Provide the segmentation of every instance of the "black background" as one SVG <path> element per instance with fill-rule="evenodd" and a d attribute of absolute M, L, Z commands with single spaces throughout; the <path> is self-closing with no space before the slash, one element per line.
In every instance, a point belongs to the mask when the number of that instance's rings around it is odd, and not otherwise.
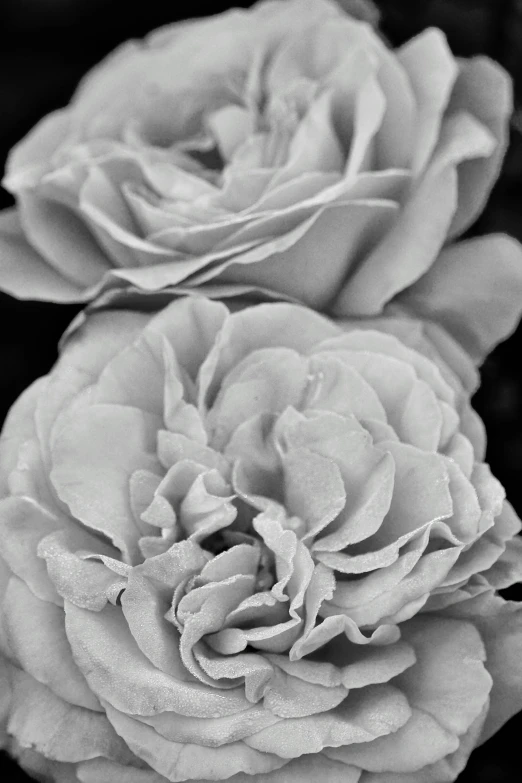
<path fill-rule="evenodd" d="M 131 37 L 140 37 L 157 26 L 185 17 L 221 12 L 229 6 L 223 2 L 200 2 L 180 3 L 175 0 L 148 0 L 132 3 L 127 0 L 0 0 L 0 171 L 8 151 L 44 114 L 67 103 L 80 77 L 115 46 Z M 500 61 L 514 76 L 517 108 L 512 125 L 511 143 L 504 169 L 485 212 L 472 232 L 506 231 L 522 239 L 522 49 L 522 0 L 379 0 L 384 32 L 393 43 L 398 45 L 431 24 L 444 30 L 455 54 L 467 56 L 484 52 Z M 518 513 L 522 515 L 522 380 L 519 367 L 522 341 L 522 328 L 494 352 L 482 368 L 482 386 L 474 401 L 488 431 L 488 459 L 496 476 L 502 481 Z M 18 395 L 33 380 L 48 371 L 55 359 L 57 341 L 79 307 L 20 302 L 0 293 L 0 422 Z M 522 715 L 511 720 L 494 738 L 473 753 L 466 770 L 459 778 L 459 783 L 514 783 L 520 779 L 519 743 L 522 732 Z M 29 781 L 9 759 L 0 756 L 0 769 L 10 781 Z M 0 188 L 0 208 L 11 205 L 11 197 Z M 514 590 L 507 597 L 522 598 L 521 592 Z M 236 3 L 245 7 L 253 3 Z"/>

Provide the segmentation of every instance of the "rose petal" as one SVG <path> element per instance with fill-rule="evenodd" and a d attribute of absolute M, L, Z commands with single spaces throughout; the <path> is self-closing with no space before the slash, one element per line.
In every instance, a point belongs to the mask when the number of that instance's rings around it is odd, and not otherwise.
<path fill-rule="evenodd" d="M 460 548 L 453 548 L 425 554 L 408 574 L 395 586 L 385 593 L 378 596 L 367 603 L 345 608 L 341 601 L 341 595 L 334 594 L 332 601 L 326 602 L 320 610 L 322 616 L 345 614 L 353 619 L 358 625 L 366 627 L 373 627 L 382 622 L 401 622 L 407 618 L 408 607 L 413 601 L 417 607 L 417 602 L 425 603 L 433 589 L 441 584 L 460 554 Z"/>
<path fill-rule="evenodd" d="M 55 269 L 29 244 L 21 227 L 18 213 L 14 210 L 4 210 L 0 217 L 0 258 L 2 266 L 1 288 L 11 295 L 21 299 L 43 300 L 66 303 L 79 301 L 83 299 L 82 287 L 63 276 Z"/>
<path fill-rule="evenodd" d="M 3 612 L 8 643 L 17 665 L 65 701 L 74 705 L 97 711 L 101 710 L 100 706 L 73 660 L 65 632 L 63 612 L 62 608 L 36 597 L 22 581 L 16 577 L 12 577 L 3 598 Z"/>
<path fill-rule="evenodd" d="M 383 595 L 396 586 L 415 566 L 424 553 L 428 537 L 424 535 L 412 540 L 404 546 L 396 560 L 389 565 L 378 568 L 363 575 L 357 580 L 347 580 L 337 579 L 332 601 L 335 596 L 334 603 L 345 608 L 356 607 Z"/>
<path fill-rule="evenodd" d="M 136 557 L 138 530 L 134 522 L 129 500 L 129 482 L 131 474 L 137 469 L 154 470 L 157 466 L 155 452 L 155 433 L 158 428 L 157 418 L 138 409 L 124 406 L 99 404 L 90 406 L 67 417 L 67 424 L 61 418 L 60 427 L 53 440 L 51 481 L 60 498 L 68 505 L 73 516 L 91 528 L 107 535 L 130 561 Z"/>
<path fill-rule="evenodd" d="M 289 147 L 288 161 L 277 174 L 274 185 L 308 171 L 335 172 L 340 171 L 343 163 L 343 155 L 340 145 L 333 128 L 331 119 L 333 96 L 332 92 L 324 91 L 312 103 L 298 127 Z"/>
<path fill-rule="evenodd" d="M 37 546 L 45 536 L 62 528 L 61 522 L 28 498 L 5 498 L 0 505 L 1 510 L 0 517 L 0 554 L 15 575 L 25 582 L 33 593 L 42 600 L 55 603 L 60 606 L 62 601 L 48 575 L 45 562 L 37 556 Z"/>
<path fill-rule="evenodd" d="M 302 658 L 298 660 L 291 660 L 285 656 L 269 654 L 266 657 L 292 676 L 297 677 L 308 683 L 317 683 L 330 687 L 341 684 L 347 689 L 362 688 L 372 684 L 387 682 L 415 663 L 415 654 L 412 647 L 402 641 L 380 647 L 364 647 L 351 644 L 343 637 L 337 637 L 327 648 L 318 652 L 320 659 Z"/>
<path fill-rule="evenodd" d="M 450 230 L 450 238 L 457 236 L 470 226 L 483 209 L 486 200 L 499 172 L 508 142 L 509 121 L 513 103 L 511 78 L 499 64 L 484 56 L 478 56 L 467 60 L 459 59 L 459 73 L 450 102 L 449 112 L 464 110 L 476 117 L 495 137 L 497 144 L 491 155 L 485 158 L 466 160 L 458 166 L 459 185 L 458 208 Z"/>
<path fill-rule="evenodd" d="M 438 455 L 427 453 L 406 444 L 388 441 L 386 448 L 391 454 L 395 462 L 395 487 L 389 512 L 381 527 L 367 542 L 372 550 L 390 544 L 398 539 L 404 534 L 419 528 L 428 522 L 447 519 L 453 513 L 453 505 L 449 489 L 449 478 L 445 464 Z"/>
<path fill-rule="evenodd" d="M 182 664 L 179 651 L 179 634 L 172 624 L 167 622 L 164 617 L 169 608 L 169 603 L 151 583 L 137 572 L 131 572 L 124 592 L 121 597 L 121 605 L 131 633 L 141 650 L 158 669 L 178 679 L 189 681 L 193 679 Z"/>
<path fill-rule="evenodd" d="M 8 483 L 11 472 L 16 468 L 19 457 L 19 451 L 25 441 L 34 439 L 36 433 L 35 428 L 34 415 L 42 390 L 46 387 L 48 378 L 44 377 L 34 382 L 23 392 L 9 411 L 3 424 L 0 445 L 0 497 L 4 497 L 9 494 Z"/>
<path fill-rule="evenodd" d="M 315 552 L 328 551 L 337 551 L 345 547 L 359 542 L 370 537 L 383 522 L 389 510 L 392 499 L 395 474 L 393 460 L 390 455 L 385 454 L 372 465 L 359 485 L 361 489 L 357 492 L 357 474 L 350 476 L 354 483 L 347 481 L 346 462 L 343 466 L 343 478 L 349 500 L 337 519 L 325 531 L 325 535 L 315 542 L 313 548 Z"/>
<path fill-rule="evenodd" d="M 94 611 L 100 611 L 109 601 L 116 603 L 117 597 L 126 584 L 126 564 L 112 558 L 117 552 L 99 540 L 90 535 L 81 527 L 71 527 L 47 535 L 41 539 L 37 550 L 38 556 L 45 561 L 49 577 L 60 597 L 70 601 L 76 605 Z M 89 559 L 89 555 L 94 549 L 96 559 Z M 106 567 L 110 562 L 115 568 Z"/>
<path fill-rule="evenodd" d="M 375 419 L 386 422 L 386 414 L 378 395 L 370 384 L 366 382 L 362 375 L 334 355 L 327 353 L 323 354 L 318 345 L 309 361 L 309 370 L 312 376 L 302 408 L 322 409 L 348 416 L 353 415 L 359 420 L 364 419 Z M 329 345 L 332 341 L 326 341 L 324 346 Z"/>
<path fill-rule="evenodd" d="M 19 217 L 21 225 L 27 238 L 36 251 L 41 254 L 52 268 L 76 287 L 95 285 L 110 267 L 102 251 L 81 219 L 68 208 L 57 202 L 34 195 L 28 191 L 23 191 L 18 195 Z"/>
<path fill-rule="evenodd" d="M 519 243 L 505 235 L 491 235 L 461 242 L 450 246 L 443 251 L 429 272 L 410 288 L 399 296 L 399 302 L 410 311 L 440 322 L 479 364 L 496 344 L 506 338 L 514 329 L 520 317 L 522 297 L 522 254 Z M 478 282 L 471 289 L 469 283 L 470 275 Z"/>
<path fill-rule="evenodd" d="M 93 402 L 101 404 L 129 405 L 159 416 L 163 414 L 163 399 L 165 368 L 163 358 L 163 350 L 164 340 L 159 335 L 145 331 L 131 344 L 125 348 L 106 364 L 100 374 L 93 391 Z"/>
<path fill-rule="evenodd" d="M 356 69 L 357 77 L 360 81 L 355 101 L 353 124 L 353 134 L 350 145 L 345 170 L 345 176 L 349 179 L 355 175 L 360 175 L 365 168 L 371 168 L 370 164 L 375 147 L 375 137 L 381 126 L 386 110 L 386 100 L 375 74 L 371 74 L 364 81 L 360 69 Z M 349 104 L 344 83 L 337 98 L 339 112 L 346 113 L 345 102 Z"/>
<path fill-rule="evenodd" d="M 280 722 L 280 719 L 256 705 L 238 714 L 219 718 L 191 718 L 166 712 L 150 717 L 138 716 L 140 721 L 153 727 L 158 734 L 172 742 L 186 743 L 214 747 L 222 746 L 232 742 L 236 742 L 268 725 Z"/>
<path fill-rule="evenodd" d="M 60 761 L 77 761 L 104 756 L 126 764 L 130 759 L 130 754 L 125 744 L 112 728 L 104 714 L 68 704 L 44 686 L 25 673 L 13 667 L 11 671 L 12 695 L 12 703 L 7 730 L 23 746 L 33 748 L 48 758 Z"/>
<path fill-rule="evenodd" d="M 396 681 L 408 696 L 410 703 L 432 715 L 444 727 L 460 736 L 465 733 L 480 714 L 491 690 L 492 679 L 485 667 L 486 653 L 478 632 L 471 624 L 455 622 L 450 619 L 418 617 L 403 625 L 403 636 L 415 649 L 418 659 L 416 666 L 404 672 Z"/>
<path fill-rule="evenodd" d="M 42 395 L 38 401 L 37 418 L 39 425 L 39 433 L 42 440 L 49 440 L 50 427 L 59 412 L 67 403 L 69 393 L 77 393 L 83 388 L 95 382 L 104 367 L 123 349 L 130 344 L 139 335 L 150 319 L 150 315 L 136 310 L 90 312 L 89 318 L 77 323 L 75 327 L 67 332 L 59 349 L 64 361 L 59 360 L 57 366 L 53 372 L 53 381 L 58 369 L 59 380 L 53 387 L 53 395 L 46 396 Z M 46 420 L 46 428 L 38 421 L 43 415 Z M 68 394 L 64 395 L 62 390 L 67 380 Z"/>
<path fill-rule="evenodd" d="M 270 683 L 265 694 L 263 702 L 264 706 L 274 714 L 283 717 L 285 720 L 310 716 L 331 711 L 336 708 L 346 697 L 348 693 L 347 689 L 341 685 L 335 686 L 326 686 L 316 683 L 305 682 L 276 667 L 275 674 Z M 283 732 L 286 723 L 281 726 Z"/>
<path fill-rule="evenodd" d="M 327 459 L 304 448 L 297 448 L 290 451 L 283 457 L 282 462 L 285 506 L 290 514 L 294 514 L 306 524 L 306 532 L 302 540 L 313 538 L 345 509 L 346 493 L 341 472 L 333 460 Z"/>
<path fill-rule="evenodd" d="M 173 347 L 179 365 L 185 369 L 191 378 L 195 379 L 198 371 L 215 342 L 216 336 L 227 320 L 229 315 L 228 309 L 223 303 L 214 301 L 201 297 L 185 297 L 171 302 L 168 306 L 158 312 L 151 320 L 147 328 L 153 332 L 163 335 Z"/>
<path fill-rule="evenodd" d="M 412 166 L 414 173 L 418 174 L 423 171 L 437 143 L 444 111 L 447 107 L 458 72 L 458 66 L 449 48 L 444 33 L 437 29 L 430 29 L 421 33 L 399 49 L 396 57 L 405 69 L 411 82 L 417 104 L 416 135 L 415 151 L 413 157 Z"/>
<path fill-rule="evenodd" d="M 377 737 L 381 737 L 395 732 L 408 721 L 411 713 L 404 696 L 395 688 L 389 685 L 375 685 L 351 694 L 336 708 L 326 713 L 317 714 L 307 718 L 288 718 L 281 724 L 266 728 L 244 740 L 246 744 L 263 752 L 276 752 L 285 759 L 320 752 L 326 748 L 348 746 L 360 743 L 366 744 Z"/>
<path fill-rule="evenodd" d="M 365 773 L 361 783 L 384 783 L 383 774 L 387 783 L 454 783 L 460 773 L 465 767 L 471 752 L 475 747 L 483 724 L 488 705 L 487 704 L 482 713 L 474 722 L 466 734 L 461 737 L 458 749 L 439 761 L 429 765 L 415 773 L 395 774 L 386 773 L 380 774 Z"/>
<path fill-rule="evenodd" d="M 75 659 L 95 694 L 128 713 L 153 715 L 163 711 L 174 711 L 180 714 L 195 717 L 219 716 L 234 714 L 250 706 L 244 696 L 236 690 L 232 691 L 218 691 L 200 683 L 182 682 L 155 668 L 139 649 L 128 628 L 120 609 L 108 606 L 101 612 L 93 613 L 66 603 L 66 631 Z"/>
<path fill-rule="evenodd" d="M 282 766 L 285 762 L 274 754 L 262 753 L 250 748 L 244 742 L 236 742 L 213 748 L 185 743 L 170 742 L 150 728 L 106 704 L 107 716 L 134 753 L 147 762 L 151 767 L 171 781 L 196 780 L 210 776 L 220 779 L 238 772 L 263 773 Z"/>
<path fill-rule="evenodd" d="M 486 649 L 486 667 L 492 678 L 491 705 L 481 740 L 484 741 L 494 734 L 509 718 L 521 709 L 522 699 L 522 682 L 519 669 L 519 664 L 522 651 L 522 614 L 519 603 L 505 601 L 499 596 L 494 595 L 491 590 L 467 601 L 462 601 L 444 610 L 446 614 L 472 622 L 479 631 Z"/>
<path fill-rule="evenodd" d="M 227 779 L 228 783 L 301 783 L 308 776 L 321 781 L 321 783 L 358 783 L 362 771 L 354 767 L 345 765 L 326 758 L 323 754 L 318 753 L 291 760 L 280 769 L 260 775 L 237 774 Z M 201 781 L 201 783 L 210 783 L 210 781 Z"/>
<path fill-rule="evenodd" d="M 386 100 L 386 110 L 380 130 L 376 138 L 377 168 L 410 168 L 413 143 L 413 135 L 416 122 L 417 112 L 415 104 L 415 97 L 408 76 L 399 60 L 384 46 L 380 50 L 380 66 L 378 78 Z"/>
<path fill-rule="evenodd" d="M 486 704 L 492 680 L 484 667 L 484 649 L 477 631 L 468 623 L 454 622 L 450 619 L 437 618 L 429 619 L 420 617 L 402 625 L 405 637 L 413 642 L 419 662 L 393 681 L 405 691 L 413 710 L 410 720 L 394 734 L 357 746 L 326 750 L 328 756 L 373 772 L 412 772 L 434 763 L 457 750 L 460 741 L 454 731 L 464 735 Z"/>
<path fill-rule="evenodd" d="M 19 177 L 25 182 L 25 177 L 32 172 L 33 167 L 39 168 L 43 162 L 47 163 L 60 144 L 66 139 L 70 126 L 70 116 L 68 111 L 62 109 L 51 113 L 38 122 L 25 138 L 10 151 L 6 168 L 7 174 L 4 184 L 8 189 L 16 189 Z"/>

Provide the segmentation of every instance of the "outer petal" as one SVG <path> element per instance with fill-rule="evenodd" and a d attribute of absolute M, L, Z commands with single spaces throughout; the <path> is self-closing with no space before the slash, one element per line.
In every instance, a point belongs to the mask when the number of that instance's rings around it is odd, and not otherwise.
<path fill-rule="evenodd" d="M 59 110 L 49 114 L 38 123 L 23 140 L 16 145 L 10 152 L 6 168 L 8 173 L 4 181 L 4 186 L 15 189 L 20 178 L 25 184 L 36 167 L 39 174 L 40 168 L 46 164 L 57 148 L 66 139 L 70 126 L 68 110 Z"/>
<path fill-rule="evenodd" d="M 460 743 L 458 749 L 441 760 L 425 767 L 417 772 L 411 773 L 375 773 L 364 773 L 359 783 L 453 783 L 464 768 L 471 752 L 475 746 L 483 725 L 488 706 L 487 704 L 482 714 L 474 722 L 466 734 L 460 738 Z"/>
<path fill-rule="evenodd" d="M 112 729 L 104 714 L 68 704 L 27 674 L 13 667 L 11 671 L 11 680 L 13 691 L 8 730 L 22 746 L 32 747 L 48 758 L 60 761 L 79 761 L 100 756 L 104 756 L 126 763 L 130 760 L 131 755 L 123 742 Z"/>
<path fill-rule="evenodd" d="M 451 245 L 443 250 L 430 270 L 416 283 L 397 297 L 396 302 L 419 317 L 429 318 L 439 323 L 480 363 L 496 344 L 507 337 L 514 329 L 522 313 L 522 248 L 516 240 L 503 235 L 491 235 Z"/>
<path fill-rule="evenodd" d="M 102 250 L 96 242 L 84 221 L 64 205 L 43 197 L 22 191 L 18 197 L 19 218 L 25 234 L 32 246 L 42 255 L 53 270 L 62 275 L 74 285 L 83 288 L 96 285 L 109 268 L 109 264 Z"/>
<path fill-rule="evenodd" d="M 11 577 L 3 603 L 6 630 L 10 648 L 17 664 L 39 682 L 45 685 L 54 693 L 70 703 L 96 711 L 100 710 L 99 704 L 73 660 L 70 648 L 65 633 L 63 609 L 51 603 L 42 601 L 33 595 L 27 586 L 18 577 Z"/>
<path fill-rule="evenodd" d="M 93 691 L 103 699 L 112 703 L 117 709 L 134 714 L 152 715 L 164 711 L 174 711 L 180 714 L 196 717 L 222 716 L 234 714 L 251 706 L 240 690 L 220 691 L 194 682 L 180 681 L 156 669 L 138 648 L 119 609 L 108 606 L 102 611 L 97 613 L 84 610 L 66 602 L 66 630 L 75 659 Z"/>
<path fill-rule="evenodd" d="M 489 131 L 469 115 L 462 113 L 454 115 L 446 122 L 433 158 L 427 170 L 418 181 L 391 229 L 362 262 L 342 289 L 334 306 L 334 311 L 339 314 L 373 315 L 382 311 L 384 305 L 402 290 L 416 281 L 432 266 L 447 238 L 447 233 L 458 204 L 458 186 L 457 167 L 461 161 L 490 155 L 496 143 Z"/>
<path fill-rule="evenodd" d="M 259 774 L 251 774 L 240 772 L 226 779 L 226 783 L 303 783 L 308 778 L 326 783 L 358 783 L 362 770 L 328 759 L 322 753 L 291 760 L 278 770 Z M 126 783 L 165 783 L 168 779 L 150 770 L 139 770 L 135 768 L 123 767 L 117 763 L 104 759 L 94 759 L 78 765 L 78 779 L 83 783 L 122 783 L 123 778 Z M 214 779 L 198 780 L 198 783 L 213 783 Z"/>
<path fill-rule="evenodd" d="M 2 749 L 8 744 L 7 726 L 7 722 L 11 706 L 12 698 L 12 689 L 10 675 L 11 666 L 0 654 L 0 749 Z"/>
<path fill-rule="evenodd" d="M 483 208 L 492 187 L 498 175 L 508 143 L 509 121 L 513 106 L 512 87 L 511 77 L 499 64 L 484 56 L 478 56 L 471 60 L 459 60 L 460 71 L 449 106 L 448 113 L 465 110 L 475 117 L 494 135 L 498 145 L 489 157 L 461 162 L 458 169 L 459 185 L 458 208 L 450 230 L 450 238 L 459 235 L 474 222 Z"/>
<path fill-rule="evenodd" d="M 411 719 L 394 734 L 355 746 L 325 750 L 328 756 L 372 772 L 399 773 L 417 772 L 427 765 L 436 763 L 459 748 L 459 736 L 466 733 L 487 703 L 491 680 L 483 665 L 484 651 L 478 632 L 468 623 L 455 623 L 451 620 L 436 618 L 433 622 L 426 618 L 418 617 L 400 626 L 406 638 L 414 644 L 418 658 L 417 665 L 410 668 L 392 682 L 403 689 L 413 710 Z"/>
<path fill-rule="evenodd" d="M 236 742 L 216 748 L 212 748 L 184 743 L 170 742 L 150 728 L 138 722 L 107 704 L 106 711 L 111 722 L 130 747 L 138 756 L 146 761 L 157 771 L 173 783 L 178 781 L 197 780 L 210 775 L 214 780 L 229 777 L 230 773 L 243 772 L 266 772 L 284 765 L 284 760 L 275 755 L 256 751 L 242 742 Z"/>
<path fill-rule="evenodd" d="M 125 766 L 103 758 L 96 758 L 77 765 L 76 774 L 76 780 L 82 783 L 122 783 L 123 780 L 126 783 L 167 783 L 167 778 L 157 773 L 149 768 L 139 768 L 127 765 Z"/>
<path fill-rule="evenodd" d="M 406 699 L 396 688 L 387 684 L 369 686 L 351 693 L 339 706 L 327 713 L 322 713 L 303 718 L 290 718 L 283 722 L 262 730 L 244 740 L 248 745 L 261 751 L 276 753 L 286 759 L 320 752 L 325 748 L 339 748 L 343 750 L 359 744 L 368 745 L 376 738 L 390 737 L 406 724 L 411 715 Z"/>
<path fill-rule="evenodd" d="M 240 774 L 227 779 L 227 783 L 303 783 L 308 780 L 316 780 L 322 783 L 359 783 L 361 772 L 358 768 L 334 761 L 321 754 L 311 754 L 292 760 L 280 769 L 261 775 L 250 775 Z M 210 783 L 210 781 L 201 781 L 201 783 Z"/>
<path fill-rule="evenodd" d="M 280 346 L 283 333 L 285 347 L 304 353 L 320 340 L 335 336 L 339 333 L 338 327 L 329 320 L 306 308 L 281 303 L 248 308 L 234 314 L 223 324 L 207 357 L 201 366 L 198 375 L 198 392 L 200 404 L 204 404 L 209 396 L 214 395 L 226 374 L 248 354 L 259 348 Z"/>
<path fill-rule="evenodd" d="M 82 378 L 84 386 L 94 382 L 102 370 L 113 357 L 133 341 L 150 320 L 151 314 L 140 312 L 140 308 L 134 307 L 127 310 L 115 309 L 100 312 L 90 313 L 88 320 L 84 320 L 72 330 L 68 330 L 62 342 L 58 367 L 73 367 L 86 378 Z M 63 403 L 60 399 L 59 407 L 63 409 Z"/>
<path fill-rule="evenodd" d="M 76 774 L 76 764 L 68 762 L 56 761 L 47 758 L 42 754 L 31 748 L 25 748 L 19 745 L 15 740 L 11 740 L 9 751 L 14 757 L 21 768 L 32 778 L 46 781 L 51 780 L 55 783 L 79 783 Z"/>
<path fill-rule="evenodd" d="M 0 441 L 0 497 L 4 497 L 9 492 L 8 483 L 9 475 L 16 467 L 20 449 L 25 441 L 34 438 L 35 432 L 34 416 L 35 408 L 41 392 L 46 387 L 47 379 L 41 377 L 25 390 L 11 408 L 7 416 L 2 429 L 2 435 Z"/>
<path fill-rule="evenodd" d="M 456 62 L 449 48 L 444 34 L 439 29 L 429 29 L 405 44 L 398 52 L 398 58 L 410 78 L 416 99 L 418 112 L 416 132 L 416 143 L 412 166 L 416 174 L 423 171 L 436 145 L 440 131 L 443 114 L 448 103 L 458 70 Z"/>
<path fill-rule="evenodd" d="M 62 303 L 78 302 L 84 299 L 82 286 L 68 279 L 55 269 L 29 244 L 20 225 L 18 214 L 14 209 L 4 210 L 0 215 L 0 283 L 2 290 L 21 299 L 52 301 Z"/>
<path fill-rule="evenodd" d="M 493 679 L 493 686 L 491 694 L 491 705 L 481 739 L 482 742 L 494 734 L 505 722 L 522 708 L 522 604 L 504 600 L 490 591 L 466 601 L 462 601 L 444 610 L 445 614 L 470 621 L 478 628 L 486 649 L 486 666 Z"/>
<path fill-rule="evenodd" d="M 61 605 L 61 601 L 48 575 L 44 561 L 37 557 L 37 547 L 43 537 L 61 528 L 60 522 L 34 502 L 26 498 L 9 497 L 4 499 L 0 505 L 0 554 L 13 573 L 21 578 L 38 598 Z"/>
<path fill-rule="evenodd" d="M 375 241 L 376 233 L 380 235 L 396 215 L 398 207 L 394 201 L 369 199 L 328 205 L 317 212 L 300 226 L 279 238 L 227 261 L 220 278 L 241 283 L 249 283 L 273 287 L 288 295 L 293 295 L 310 306 L 323 309 L 335 296 L 361 248 L 366 247 L 369 241 Z"/>

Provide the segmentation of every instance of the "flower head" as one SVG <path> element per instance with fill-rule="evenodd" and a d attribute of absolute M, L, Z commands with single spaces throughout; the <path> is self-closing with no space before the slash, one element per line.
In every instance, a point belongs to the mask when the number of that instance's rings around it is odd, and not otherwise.
<path fill-rule="evenodd" d="M 11 411 L 0 445 L 5 498 L 0 505 L 3 570 L 1 642 L 11 696 L 5 711 L 9 748 L 29 770 L 56 777 L 67 769 L 82 783 L 113 779 L 155 783 L 187 780 L 277 783 L 301 780 L 305 770 L 322 780 L 370 782 L 423 770 L 427 780 L 453 780 L 483 732 L 490 733 L 520 707 L 521 694 L 509 685 L 519 664 L 498 665 L 520 641 L 520 612 L 493 592 L 520 577 L 518 520 L 483 461 L 483 430 L 467 399 L 475 373 L 458 347 L 444 334 L 436 344 L 420 323 L 395 319 L 341 326 L 294 304 L 266 304 L 234 310 L 202 298 L 180 298 L 153 317 L 118 310 L 95 314 L 70 338 L 54 371 L 27 391 Z"/>
<path fill-rule="evenodd" d="M 476 303 L 490 295 L 492 269 L 509 330 L 522 293 L 519 250 L 502 237 L 455 246 L 438 257 L 446 241 L 460 235 L 480 213 L 503 160 L 511 105 L 510 79 L 500 67 L 485 57 L 457 61 L 440 30 L 431 28 L 397 50 L 390 49 L 370 23 L 347 14 L 332 0 L 287 0 L 164 27 L 141 42 L 127 42 L 85 77 L 69 106 L 48 116 L 11 152 L 4 183 L 17 199 L 17 211 L 3 213 L 0 249 L 3 263 L 0 284 L 18 296 L 86 301 L 103 291 L 134 287 L 149 292 L 175 287 L 183 290 L 229 284 L 266 290 L 345 316 L 379 314 L 389 302 L 434 316 L 451 314 L 458 322 L 483 320 Z M 474 275 L 474 298 L 467 293 L 469 274 Z"/>

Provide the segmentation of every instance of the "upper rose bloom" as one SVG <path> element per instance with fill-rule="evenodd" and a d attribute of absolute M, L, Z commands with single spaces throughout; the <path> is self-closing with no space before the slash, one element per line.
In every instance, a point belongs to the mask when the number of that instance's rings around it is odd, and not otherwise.
<path fill-rule="evenodd" d="M 441 284 L 457 301 L 451 306 L 459 314 L 465 309 L 467 281 L 472 273 L 478 299 L 490 289 L 490 278 L 520 259 L 519 250 L 502 238 L 476 245 L 468 255 L 459 245 L 452 249 L 451 273 L 437 256 L 446 241 L 462 233 L 479 214 L 495 179 L 504 154 L 511 103 L 511 82 L 504 70 L 486 57 L 456 61 L 441 30 L 429 29 L 399 49 L 391 50 L 369 23 L 349 16 L 331 0 L 285 0 L 165 27 L 139 42 L 128 42 L 98 66 L 83 81 L 69 106 L 46 117 L 10 154 L 4 184 L 16 197 L 17 209 L 3 214 L 0 285 L 16 296 L 64 301 L 92 299 L 101 290 L 135 286 L 148 292 L 174 286 L 183 289 L 226 283 L 269 289 L 319 309 L 343 315 L 373 315 L 431 270 L 430 288 Z M 518 268 L 517 291 L 504 285 L 504 296 L 522 296 L 522 273 Z"/>
<path fill-rule="evenodd" d="M 152 317 L 124 311 L 96 313 L 70 338 L 55 369 L 26 392 L 11 411 L 1 440 L 1 473 L 6 498 L 1 502 L 3 705 L 6 746 L 30 772 L 68 783 L 157 783 L 229 779 L 231 783 L 404 783 L 453 781 L 474 747 L 522 706 L 522 610 L 494 593 L 522 576 L 518 520 L 483 460 L 482 430 L 459 379 L 442 356 L 474 378 L 458 348 L 444 335 L 436 348 L 426 339 L 422 324 L 390 320 L 363 330 L 348 322 L 341 327 L 298 305 L 266 304 L 239 310 L 201 298 L 184 298 Z"/>

